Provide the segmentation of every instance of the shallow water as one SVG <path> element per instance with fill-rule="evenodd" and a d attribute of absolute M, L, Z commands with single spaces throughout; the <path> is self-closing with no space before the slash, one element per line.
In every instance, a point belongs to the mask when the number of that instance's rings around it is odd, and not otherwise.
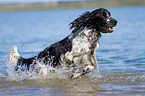
<path fill-rule="evenodd" d="M 68 24 L 81 14 L 86 11 L 90 11 L 95 8 L 87 8 L 83 9 L 79 8 L 73 9 L 62 9 L 46 10 L 24 11 L 14 11 L 0 12 L 0 65 L 0 95 L 16 95 L 20 96 L 27 95 L 33 95 L 37 96 L 44 95 L 81 95 L 88 95 L 92 96 L 97 95 L 123 95 L 130 96 L 134 95 L 143 96 L 145 95 L 145 40 L 144 32 L 145 28 L 145 6 L 128 6 L 124 7 L 108 7 L 107 9 L 112 12 L 112 17 L 118 20 L 118 25 L 114 28 L 114 32 L 110 34 L 102 34 L 102 37 L 100 39 L 100 46 L 96 53 L 96 56 L 99 64 L 100 74 L 98 74 L 96 70 L 92 72 L 88 75 L 77 79 L 69 79 L 62 75 L 58 74 L 36 75 L 21 73 L 21 76 L 16 74 L 12 71 L 7 68 L 11 68 L 7 61 L 9 55 L 9 51 L 12 46 L 18 46 L 18 50 L 21 55 L 26 58 L 36 55 L 45 48 L 51 44 L 55 42 L 60 40 L 72 32 L 69 29 Z"/>

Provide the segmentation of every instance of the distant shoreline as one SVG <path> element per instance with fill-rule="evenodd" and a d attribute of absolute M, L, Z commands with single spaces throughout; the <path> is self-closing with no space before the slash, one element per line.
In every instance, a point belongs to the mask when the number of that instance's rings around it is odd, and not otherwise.
<path fill-rule="evenodd" d="M 121 6 L 136 5 L 145 5 L 145 1 L 132 1 L 134 2 L 128 1 L 113 1 L 115 2 L 111 1 L 93 1 L 89 2 L 65 2 L 61 3 L 63 2 L 59 3 L 42 3 L 26 4 L 8 4 L 0 5 L 0 11 L 8 11 L 23 10 L 36 10 L 47 9 L 51 9 L 66 8 L 80 8 L 95 7 L 101 7 L 116 6 Z"/>

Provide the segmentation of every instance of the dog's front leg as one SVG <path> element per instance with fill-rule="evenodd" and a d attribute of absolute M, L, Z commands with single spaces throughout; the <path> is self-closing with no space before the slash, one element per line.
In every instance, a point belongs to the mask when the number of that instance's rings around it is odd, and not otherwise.
<path fill-rule="evenodd" d="M 74 67 L 73 71 L 70 77 L 71 78 L 77 78 L 82 75 L 84 75 L 90 72 L 95 69 L 95 65 L 94 67 L 93 64 L 85 64 L 83 65 L 79 65 L 81 66 Z"/>

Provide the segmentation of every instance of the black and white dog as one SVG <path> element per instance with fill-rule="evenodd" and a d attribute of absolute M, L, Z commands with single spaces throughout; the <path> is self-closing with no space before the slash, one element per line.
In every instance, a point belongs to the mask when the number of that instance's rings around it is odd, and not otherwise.
<path fill-rule="evenodd" d="M 91 12 L 87 12 L 82 15 L 78 18 L 74 20 L 74 21 L 70 23 L 70 29 L 73 29 L 72 33 L 62 40 L 51 45 L 38 54 L 38 55 L 31 58 L 26 59 L 21 57 L 17 51 L 17 47 L 15 46 L 11 49 L 10 54 L 10 62 L 16 64 L 15 69 L 15 71 L 24 71 L 35 70 L 36 72 L 35 66 L 37 66 L 37 62 L 43 63 L 44 65 L 54 67 L 52 68 L 58 69 L 63 67 L 64 68 L 70 72 L 70 77 L 72 78 L 76 78 L 82 75 L 86 74 L 90 72 L 96 68 L 98 68 L 95 52 L 99 46 L 98 41 L 98 40 L 101 35 L 101 33 L 112 33 L 113 31 L 113 27 L 115 27 L 117 23 L 117 21 L 111 17 L 110 18 L 111 15 L 109 11 L 103 8 L 99 8 L 101 9 L 97 9 Z M 39 70 L 37 67 L 37 72 L 39 72 Z"/>

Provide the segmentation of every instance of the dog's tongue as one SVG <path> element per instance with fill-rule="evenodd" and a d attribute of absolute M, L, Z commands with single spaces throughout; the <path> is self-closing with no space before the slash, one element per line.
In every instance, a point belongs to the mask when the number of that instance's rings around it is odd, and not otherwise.
<path fill-rule="evenodd" d="M 113 31 L 113 28 L 108 28 L 109 31 Z"/>

